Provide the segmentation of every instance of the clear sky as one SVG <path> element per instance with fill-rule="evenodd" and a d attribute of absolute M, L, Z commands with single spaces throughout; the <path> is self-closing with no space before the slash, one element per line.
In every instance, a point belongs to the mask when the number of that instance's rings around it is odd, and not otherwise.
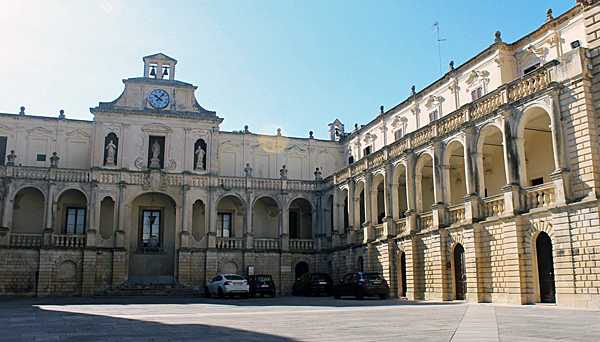
<path fill-rule="evenodd" d="M 219 0 L 193 1 L 119 0 L 2 0 L 0 15 L 0 113 L 18 113 L 20 106 L 25 106 L 27 115 L 57 116 L 61 108 L 69 118 L 92 120 L 90 107 L 116 99 L 123 89 L 122 79 L 143 76 L 142 57 L 160 52 L 178 60 L 175 78 L 198 86 L 196 96 L 200 105 L 225 119 L 220 130 L 241 130 L 247 123 L 251 132 L 274 135 L 280 126 L 284 135 L 306 138 L 312 129 L 316 138 L 327 139 L 327 125 L 337 118 L 351 131 L 355 123 L 365 124 L 377 116 L 381 104 L 388 110 L 409 96 L 412 84 L 419 91 L 440 77 L 437 36 L 431 28 L 435 21 L 439 22 L 441 43 L 442 69 L 445 74 L 451 59 L 459 66 L 493 43 L 495 30 L 501 31 L 503 42 L 512 43 L 542 25 L 549 7 L 556 17 L 576 5 L 575 0 L 423 1 L 380 0 L 358 1 Z"/>

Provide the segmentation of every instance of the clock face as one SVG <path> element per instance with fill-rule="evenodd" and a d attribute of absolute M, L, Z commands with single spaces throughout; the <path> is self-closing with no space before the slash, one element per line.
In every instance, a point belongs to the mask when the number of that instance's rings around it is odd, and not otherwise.
<path fill-rule="evenodd" d="M 149 98 L 149 102 L 154 108 L 161 109 L 165 108 L 169 103 L 170 99 L 168 93 L 165 91 L 160 89 L 156 89 L 151 92 Z"/>

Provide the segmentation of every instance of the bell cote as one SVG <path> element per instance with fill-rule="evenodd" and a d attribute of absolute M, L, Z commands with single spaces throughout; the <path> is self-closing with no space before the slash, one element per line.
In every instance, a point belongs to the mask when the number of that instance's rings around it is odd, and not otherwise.
<path fill-rule="evenodd" d="M 144 65 L 144 77 L 149 78 L 169 80 L 175 80 L 175 66 L 178 61 L 166 55 L 161 53 L 156 54 L 143 57 Z"/>

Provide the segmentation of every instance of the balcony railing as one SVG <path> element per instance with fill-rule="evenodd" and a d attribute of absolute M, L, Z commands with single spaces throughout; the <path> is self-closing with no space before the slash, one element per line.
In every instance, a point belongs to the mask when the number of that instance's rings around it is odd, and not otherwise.
<path fill-rule="evenodd" d="M 448 208 L 448 219 L 450 224 L 460 223 L 464 222 L 466 218 L 465 213 L 465 207 L 464 203 L 459 205 L 453 206 Z"/>
<path fill-rule="evenodd" d="M 243 247 L 243 238 L 223 237 L 218 237 L 216 243 L 216 248 L 219 249 L 242 249 Z"/>
<path fill-rule="evenodd" d="M 42 244 L 42 234 L 10 234 L 10 246 L 19 247 L 40 247 Z"/>
<path fill-rule="evenodd" d="M 526 188 L 522 190 L 521 195 L 522 206 L 524 210 L 531 210 L 531 209 L 549 206 L 555 200 L 553 183 L 546 183 L 541 185 L 533 187 Z"/>
<path fill-rule="evenodd" d="M 504 194 L 492 196 L 490 197 L 484 198 L 481 204 L 481 213 L 483 217 L 490 217 L 502 215 L 504 212 Z"/>
<path fill-rule="evenodd" d="M 380 239 L 384 237 L 384 228 L 382 224 L 374 226 L 374 231 L 375 239 Z"/>
<path fill-rule="evenodd" d="M 418 221 L 417 219 L 418 225 L 418 229 L 420 230 L 424 230 L 429 229 L 433 227 L 433 214 L 434 213 L 430 212 L 429 213 L 425 213 L 419 216 Z"/>
<path fill-rule="evenodd" d="M 289 248 L 292 250 L 312 250 L 314 247 L 314 243 L 312 239 L 290 239 L 289 242 Z"/>
<path fill-rule="evenodd" d="M 78 235 L 67 234 L 63 235 L 53 235 L 53 242 L 54 246 L 63 247 L 74 247 L 76 248 L 85 247 L 85 235 Z"/>
<path fill-rule="evenodd" d="M 395 226 L 396 234 L 402 234 L 406 232 L 408 228 L 406 220 L 406 217 L 395 222 Z"/>
<path fill-rule="evenodd" d="M 255 239 L 254 240 L 254 245 L 255 249 L 261 249 L 266 250 L 279 249 L 279 240 L 277 239 L 257 238 Z"/>

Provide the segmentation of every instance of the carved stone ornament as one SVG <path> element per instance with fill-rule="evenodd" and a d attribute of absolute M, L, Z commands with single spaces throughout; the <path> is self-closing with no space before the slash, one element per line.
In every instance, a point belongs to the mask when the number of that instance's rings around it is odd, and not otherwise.
<path fill-rule="evenodd" d="M 139 147 L 139 157 L 135 160 L 134 165 L 139 169 L 143 169 L 145 164 L 144 159 L 144 148 L 145 134 L 142 130 L 141 135 L 141 143 Z"/>
<path fill-rule="evenodd" d="M 144 178 L 143 187 L 144 190 L 151 190 L 155 191 L 159 190 L 163 190 L 167 187 L 166 173 L 158 170 L 152 170 L 144 174 Z"/>
<path fill-rule="evenodd" d="M 407 121 L 406 117 L 400 116 L 395 116 L 391 124 L 391 125 L 393 128 L 397 128 L 401 125 L 405 124 L 408 120 Z"/>
<path fill-rule="evenodd" d="M 367 133 L 364 138 L 365 143 L 368 143 L 372 141 L 376 140 L 377 136 L 375 134 Z"/>
<path fill-rule="evenodd" d="M 438 105 L 443 101 L 443 97 L 442 96 L 438 96 L 432 95 L 430 96 L 429 96 L 425 104 L 425 106 L 427 109 L 431 109 L 433 106 L 437 106 Z"/>
<path fill-rule="evenodd" d="M 210 135 L 210 131 L 206 130 L 194 130 L 193 133 L 195 139 L 193 140 L 202 139 L 207 143 Z"/>
<path fill-rule="evenodd" d="M 489 72 L 485 70 L 479 71 L 473 70 L 469 75 L 466 81 L 467 85 L 471 86 L 477 82 L 480 81 L 486 82 L 484 81 L 489 81 L 489 78 L 486 78 L 489 76 Z"/>
<path fill-rule="evenodd" d="M 105 130 L 107 133 L 110 132 L 119 133 L 121 128 L 121 125 L 116 123 L 104 123 L 103 126 Z"/>
<path fill-rule="evenodd" d="M 448 90 L 452 93 L 454 94 L 459 88 L 456 80 L 453 80 L 448 87 Z"/>

